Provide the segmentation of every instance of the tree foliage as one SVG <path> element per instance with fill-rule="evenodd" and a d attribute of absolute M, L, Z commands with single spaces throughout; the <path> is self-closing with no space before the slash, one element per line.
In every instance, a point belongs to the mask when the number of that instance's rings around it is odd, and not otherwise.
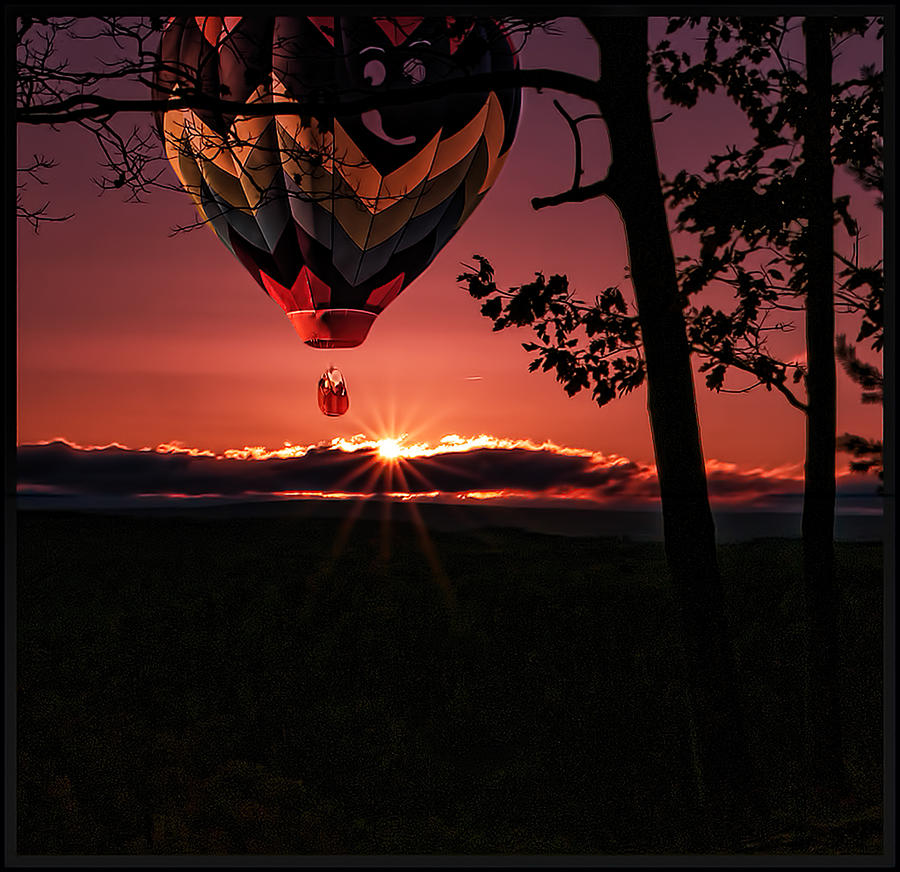
<path fill-rule="evenodd" d="M 884 382 L 883 373 L 878 367 L 860 360 L 857 355 L 855 346 L 848 343 L 844 334 L 837 337 L 836 350 L 837 357 L 847 376 L 861 388 L 861 401 L 867 404 L 884 403 Z M 837 442 L 838 450 L 849 454 L 854 458 L 849 465 L 852 471 L 865 473 L 873 470 L 881 480 L 884 472 L 883 445 L 882 441 L 845 432 L 839 436 Z"/>
<path fill-rule="evenodd" d="M 802 521 L 804 604 L 808 618 L 806 716 L 807 769 L 822 787 L 845 795 L 849 782 L 843 756 L 843 715 L 840 708 L 838 606 L 833 559 L 836 485 L 834 463 L 836 449 L 835 311 L 855 312 L 860 318 L 859 340 L 869 338 L 876 351 L 881 348 L 883 281 L 881 262 L 860 265 L 858 254 L 859 229 L 847 195 L 834 197 L 834 169 L 845 165 L 867 189 L 881 189 L 882 80 L 872 67 L 864 67 L 856 79 L 834 82 L 834 57 L 841 40 L 865 35 L 876 19 L 811 16 L 803 20 L 803 65 L 792 59 L 796 19 L 709 19 L 703 60 L 693 64 L 688 54 L 675 58 L 665 40 L 653 60 L 662 91 L 673 101 L 692 106 L 700 90 L 724 90 L 744 112 L 755 140 L 751 146 L 714 155 L 701 173 L 681 172 L 666 186 L 670 204 L 677 209 L 675 226 L 698 236 L 699 253 L 681 259 L 680 283 L 688 308 L 689 329 L 710 373 L 706 384 L 719 391 L 733 362 L 732 342 L 749 336 L 753 351 L 750 361 L 758 384 L 779 389 L 807 418 Z M 767 332 L 792 326 L 766 321 L 774 312 L 804 311 L 806 366 L 778 359 Z M 738 306 L 729 313 L 688 304 L 689 296 L 718 283 L 732 286 Z M 835 226 L 841 226 L 852 249 L 849 256 L 836 251 Z M 874 446 L 849 435 L 842 444 L 863 456 Z M 789 368 L 806 395 L 802 400 L 784 382 Z M 669 32 L 701 23 L 695 18 L 672 21 Z M 702 328 L 711 323 L 718 326 L 710 342 Z M 835 260 L 844 268 L 835 276 Z"/>
<path fill-rule="evenodd" d="M 493 321 L 493 330 L 527 326 L 533 330 L 538 341 L 523 343 L 523 348 L 534 355 L 528 370 L 555 371 L 557 379 L 570 397 L 592 386 L 592 397 L 601 408 L 617 397 L 625 396 L 644 382 L 645 372 L 637 313 L 632 315 L 619 287 L 607 287 L 589 304 L 576 298 L 565 275 L 553 275 L 548 279 L 539 271 L 532 282 L 503 291 L 495 284 L 493 265 L 482 255 L 473 255 L 478 267 L 471 267 L 457 278 L 475 299 L 485 300 L 480 312 Z"/>
<path fill-rule="evenodd" d="M 773 333 L 795 329 L 786 314 L 803 308 L 808 279 L 808 174 L 800 151 L 806 114 L 806 79 L 787 48 L 795 26 L 790 19 L 713 18 L 707 22 L 703 58 L 694 62 L 688 53 L 675 53 L 666 39 L 650 54 L 655 76 L 665 98 L 678 104 L 692 107 L 702 91 L 723 90 L 744 112 L 754 136 L 753 144 L 743 150 L 734 145 L 712 156 L 702 172 L 681 171 L 666 183 L 667 200 L 676 211 L 676 229 L 697 235 L 699 253 L 680 258 L 680 284 L 687 308 L 692 345 L 703 359 L 709 388 L 722 391 L 730 368 L 754 375 L 758 384 L 781 391 L 793 406 L 805 410 L 806 403 L 792 386 L 804 387 L 807 370 L 801 362 L 780 359 L 768 340 Z M 867 190 L 882 188 L 883 73 L 866 65 L 858 77 L 832 85 L 832 165 L 848 167 Z M 859 264 L 858 254 L 859 227 L 851 212 L 849 195 L 834 198 L 835 221 L 845 229 L 850 255 L 835 253 L 840 265 L 836 301 L 839 311 L 859 315 L 859 342 L 868 339 L 876 352 L 883 345 L 883 263 Z M 832 38 L 837 41 L 884 28 L 879 18 L 833 19 Z M 736 304 L 730 311 L 690 303 L 692 296 L 718 283 L 730 287 Z M 701 18 L 672 18 L 668 33 L 701 25 Z"/>
<path fill-rule="evenodd" d="M 796 330 L 791 314 L 803 309 L 807 280 L 805 260 L 809 245 L 805 218 L 807 181 L 799 149 L 806 102 L 806 84 L 803 72 L 791 58 L 788 45 L 796 25 L 786 18 L 670 18 L 668 33 L 705 26 L 702 57 L 693 58 L 664 39 L 649 53 L 652 73 L 665 98 L 678 106 L 693 107 L 703 92 L 724 91 L 744 111 L 755 140 L 748 149 L 732 145 L 710 157 L 702 172 L 681 171 L 665 183 L 666 202 L 675 209 L 675 230 L 697 237 L 697 253 L 679 258 L 679 287 L 685 308 L 689 341 L 711 390 L 743 392 L 759 386 L 780 392 L 792 406 L 806 412 L 804 390 L 807 368 L 801 359 L 783 359 L 774 348 L 771 337 Z M 608 288 L 590 304 L 573 297 L 566 277 L 537 274 L 534 282 L 499 290 L 489 261 L 477 256 L 478 265 L 459 277 L 475 299 L 488 298 L 481 310 L 497 331 L 512 326 L 530 326 L 539 342 L 523 344 L 535 356 L 529 368 L 552 371 L 570 396 L 593 385 L 593 397 L 601 406 L 641 385 L 644 372 L 637 318 L 610 305 L 619 289 Z M 832 163 L 850 170 L 865 189 L 882 190 L 883 72 L 866 65 L 857 77 L 833 85 Z M 839 310 L 859 317 L 858 343 L 867 340 L 876 353 L 883 348 L 883 263 L 860 264 L 858 254 L 859 228 L 846 195 L 834 200 L 835 219 L 845 230 L 848 253 L 835 252 L 839 267 L 835 301 Z M 578 123 L 557 106 L 570 122 L 576 146 L 575 181 L 571 192 L 534 201 L 538 207 L 604 195 L 609 180 L 581 187 L 578 180 L 583 173 Z M 884 31 L 882 20 L 860 17 L 833 20 L 832 29 L 836 41 Z M 733 304 L 727 309 L 704 301 L 700 295 L 717 285 L 728 287 Z M 728 386 L 731 371 L 753 378 L 736 389 Z"/>
<path fill-rule="evenodd" d="M 156 49 L 163 19 L 113 16 L 81 17 L 42 17 L 23 15 L 16 22 L 16 124 L 53 126 L 73 124 L 95 139 L 101 173 L 93 179 L 100 191 L 124 190 L 129 201 L 140 202 L 153 189 L 175 189 L 179 186 L 166 181 L 168 162 L 148 118 L 127 126 L 118 117 L 136 101 L 145 100 L 157 65 Z M 70 217 L 49 215 L 49 203 L 36 207 L 28 192 L 28 182 L 47 185 L 45 171 L 57 166 L 57 161 L 35 154 L 29 164 L 33 171 L 18 171 L 17 215 L 37 230 L 45 222 Z"/>

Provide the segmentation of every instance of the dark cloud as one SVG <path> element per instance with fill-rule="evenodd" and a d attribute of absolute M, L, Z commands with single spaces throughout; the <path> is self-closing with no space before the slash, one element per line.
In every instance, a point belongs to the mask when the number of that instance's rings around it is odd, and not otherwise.
<path fill-rule="evenodd" d="M 265 460 L 235 459 L 177 452 L 139 451 L 115 446 L 95 449 L 82 449 L 60 442 L 47 444 L 19 446 L 17 453 L 17 476 L 20 489 L 33 485 L 52 486 L 66 491 L 109 495 L 166 494 L 217 494 L 268 493 L 287 490 L 320 490 L 352 489 L 364 472 L 364 461 L 372 459 L 372 452 L 310 451 L 301 457 L 284 459 L 277 457 Z"/>
<path fill-rule="evenodd" d="M 428 493 L 509 492 L 537 496 L 567 495 L 639 504 L 659 497 L 654 469 L 626 460 L 550 447 L 480 447 L 404 458 L 396 465 L 385 464 L 371 445 L 350 451 L 333 445 L 313 446 L 295 456 L 278 456 L 275 452 L 263 459 L 220 456 L 185 450 L 135 450 L 120 446 L 86 449 L 58 441 L 52 443 L 20 446 L 17 451 L 19 493 L 47 493 L 52 492 L 123 497 L 142 495 L 220 495 L 228 497 L 289 492 L 337 492 L 374 494 L 388 492 Z M 803 489 L 798 474 L 739 470 L 732 465 L 711 463 L 709 474 L 710 495 L 714 500 L 774 505 L 786 497 L 795 499 Z M 864 487 L 871 494 L 875 486 Z"/>
<path fill-rule="evenodd" d="M 25 445 L 18 448 L 18 480 L 21 490 L 33 486 L 54 487 L 65 491 L 123 495 L 136 494 L 214 494 L 268 493 L 288 491 L 311 491 L 380 492 L 391 491 L 460 493 L 474 490 L 540 492 L 562 489 L 620 490 L 639 468 L 632 464 L 627 467 L 597 466 L 591 458 L 518 448 L 483 448 L 402 459 L 399 474 L 380 460 L 374 448 L 347 451 L 332 447 L 311 449 L 297 458 L 235 459 L 177 452 L 139 451 L 115 446 L 85 450 L 59 441 L 44 445 Z"/>

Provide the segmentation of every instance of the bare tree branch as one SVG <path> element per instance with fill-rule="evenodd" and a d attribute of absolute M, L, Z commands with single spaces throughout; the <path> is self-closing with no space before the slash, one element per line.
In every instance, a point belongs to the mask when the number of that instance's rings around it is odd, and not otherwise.
<path fill-rule="evenodd" d="M 415 91 L 388 91 L 373 93 L 347 91 L 338 98 L 286 102 L 261 102 L 249 103 L 216 98 L 196 92 L 180 93 L 167 99 L 112 98 L 93 94 L 78 94 L 59 99 L 55 102 L 32 105 L 17 105 L 15 115 L 16 123 L 35 124 L 57 124 L 87 120 L 107 121 L 118 114 L 129 112 L 149 113 L 191 108 L 217 113 L 250 117 L 270 117 L 284 115 L 331 114 L 360 114 L 370 109 L 401 105 L 409 105 L 458 93 L 476 93 L 491 88 L 534 88 L 539 91 L 549 89 L 589 99 L 597 99 L 597 83 L 582 76 L 558 70 L 542 69 L 521 69 L 477 74 L 418 86 Z"/>
<path fill-rule="evenodd" d="M 609 195 L 610 191 L 609 174 L 605 179 L 583 186 L 575 187 L 562 193 L 545 197 L 536 197 L 531 200 L 532 207 L 536 210 L 565 203 L 583 202 L 598 197 Z"/>
<path fill-rule="evenodd" d="M 354 90 L 333 86 L 293 99 L 247 101 L 235 99 L 225 91 L 217 95 L 205 93 L 199 71 L 159 60 L 158 43 L 165 24 L 162 19 L 103 16 L 94 18 L 19 18 L 15 119 L 19 125 L 59 127 L 75 124 L 93 136 L 99 149 L 103 173 L 93 180 L 101 191 L 123 190 L 131 201 L 142 201 L 151 189 L 178 190 L 181 186 L 167 180 L 169 163 L 154 125 L 126 127 L 119 123 L 127 114 L 154 115 L 191 109 L 217 118 L 322 117 L 361 114 L 370 110 L 437 99 L 452 93 L 469 93 L 511 87 L 547 88 L 587 98 L 596 98 L 597 83 L 587 78 L 555 69 L 522 69 L 457 76 L 450 81 L 422 82 L 413 90 L 376 92 L 361 86 Z M 170 142 L 170 149 L 201 147 L 213 152 L 218 148 L 256 147 L 255 143 L 232 137 L 218 144 L 201 131 L 191 131 L 192 145 Z M 503 33 L 527 37 L 538 28 L 552 33 L 552 19 L 526 19 L 504 18 Z M 87 69 L 72 60 L 80 54 L 69 50 L 71 41 L 96 42 L 96 58 Z M 47 205 L 19 211 L 34 219 L 47 219 Z M 315 155 L 302 155 L 303 160 L 315 161 Z M 245 181 L 256 185 L 256 179 L 248 175 Z"/>

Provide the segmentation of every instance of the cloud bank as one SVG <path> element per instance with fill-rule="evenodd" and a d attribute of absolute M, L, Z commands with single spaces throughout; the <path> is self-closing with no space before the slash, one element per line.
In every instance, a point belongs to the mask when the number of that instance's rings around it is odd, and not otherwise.
<path fill-rule="evenodd" d="M 406 499 L 497 500 L 648 507 L 658 503 L 658 483 L 654 467 L 616 456 L 580 449 L 486 436 L 469 438 L 446 436 L 436 445 L 400 445 L 399 456 L 389 461 L 379 453 L 379 443 L 363 436 L 306 446 L 286 444 L 280 449 L 249 447 L 219 453 L 173 444 L 137 449 L 115 444 L 86 448 L 61 439 L 44 443 L 20 445 L 17 449 L 17 482 L 19 495 L 42 494 L 183 498 L 213 496 L 225 498 L 367 496 L 390 495 Z M 714 460 L 707 462 L 710 495 L 715 506 L 795 510 L 802 491 L 802 468 L 746 469 Z M 839 477 L 839 493 L 861 505 L 877 506 L 876 483 L 872 477 L 846 474 Z"/>

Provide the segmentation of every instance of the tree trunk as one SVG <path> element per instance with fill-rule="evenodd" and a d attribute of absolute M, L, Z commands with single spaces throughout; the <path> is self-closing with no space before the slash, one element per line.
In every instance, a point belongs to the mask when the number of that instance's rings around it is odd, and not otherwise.
<path fill-rule="evenodd" d="M 804 128 L 803 165 L 807 186 L 806 271 L 807 412 L 805 480 L 802 525 L 804 583 L 808 622 L 806 712 L 806 743 L 808 768 L 816 786 L 841 791 L 846 787 L 841 744 L 841 724 L 838 687 L 838 636 L 836 599 L 834 587 L 834 544 L 836 413 L 835 317 L 834 309 L 833 170 L 831 159 L 831 107 L 832 55 L 829 17 L 810 17 L 805 22 L 808 105 Z"/>
<path fill-rule="evenodd" d="M 612 160 L 608 177 L 609 195 L 622 213 L 645 353 L 649 415 L 661 494 L 666 554 L 680 607 L 695 744 L 695 757 L 700 806 L 714 842 L 741 820 L 751 791 L 749 758 L 716 552 L 714 524 L 709 503 L 695 399 L 692 367 L 657 161 L 648 96 L 647 18 L 614 18 L 584 19 L 586 27 L 599 44 L 601 61 L 600 103 L 610 138 Z"/>

